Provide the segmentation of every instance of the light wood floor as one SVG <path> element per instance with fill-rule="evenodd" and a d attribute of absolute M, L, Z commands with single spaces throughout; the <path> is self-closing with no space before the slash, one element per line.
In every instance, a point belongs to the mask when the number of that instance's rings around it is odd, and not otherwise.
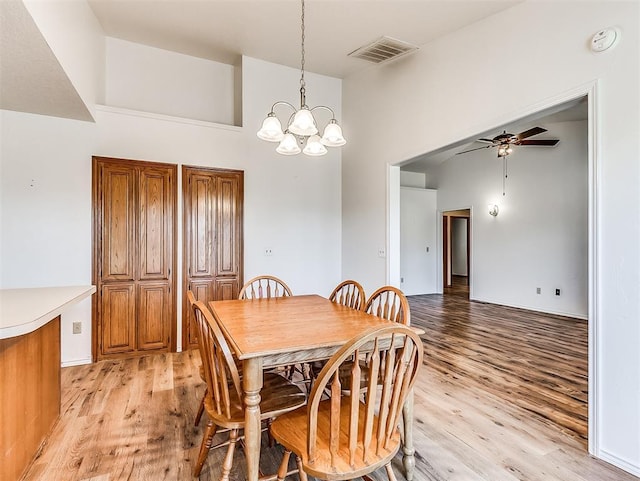
<path fill-rule="evenodd" d="M 544 315 L 543 329 L 533 329 L 534 313 L 473 303 L 449 296 L 418 296 L 410 299 L 414 324 L 425 326 L 426 363 L 417 382 L 415 418 L 416 481 L 630 481 L 639 479 L 587 455 L 583 436 L 571 427 L 561 426 L 546 412 L 536 413 L 530 406 L 543 403 L 535 391 L 547 391 L 548 383 L 524 391 L 529 373 L 537 370 L 535 358 L 540 345 L 556 345 L 556 356 L 565 356 L 568 348 L 583 341 L 567 338 L 565 319 Z M 65 368 L 62 375 L 63 394 L 61 418 L 41 455 L 28 471 L 25 481 L 128 481 L 189 480 L 203 431 L 202 427 L 193 427 L 193 418 L 203 389 L 198 374 L 199 357 L 196 351 L 114 361 L 103 361 L 93 365 Z M 223 452 L 218 450 L 211 453 L 201 475 L 200 480 L 217 480 Z M 262 470 L 274 473 L 280 454 L 280 448 L 269 448 L 263 444 Z M 245 480 L 242 449 L 236 451 L 232 480 Z M 394 464 L 399 479 L 403 479 L 399 458 Z M 516 327 L 509 333 L 510 318 Z"/>

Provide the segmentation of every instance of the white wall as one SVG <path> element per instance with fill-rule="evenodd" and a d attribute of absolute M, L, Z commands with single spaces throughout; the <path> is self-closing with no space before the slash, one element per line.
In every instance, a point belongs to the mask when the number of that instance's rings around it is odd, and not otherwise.
<path fill-rule="evenodd" d="M 56 285 L 86 285 L 91 283 L 91 158 L 97 127 L 92 123 L 1 110 L 0 115 L 1 130 L 0 159 L 0 199 L 1 217 L 0 286 L 4 288 L 37 287 Z M 91 300 L 86 299 L 64 314 L 61 330 L 62 342 L 62 359 L 64 363 L 75 363 L 90 358 Z M 72 337 L 71 331 L 72 321 L 83 321 L 83 333 Z"/>
<path fill-rule="evenodd" d="M 99 23 L 88 4 L 84 1 L 36 0 L 24 0 L 23 2 L 73 85 L 89 110 L 93 115 L 95 103 L 104 102 L 105 54 L 105 43 L 103 31 Z"/>
<path fill-rule="evenodd" d="M 297 70 L 248 58 L 243 58 L 243 114 L 247 128 L 242 128 L 101 106 L 95 108 L 96 124 L 2 111 L 0 133 L 2 139 L 0 213 L 1 252 L 0 281 L 3 288 L 51 285 L 89 284 L 91 280 L 91 156 L 95 155 L 193 165 L 240 169 L 245 171 L 245 280 L 257 274 L 270 273 L 282 277 L 296 293 L 317 293 L 327 295 L 340 280 L 341 192 L 339 149 L 321 158 L 279 156 L 273 151 L 275 145 L 260 141 L 255 134 L 273 101 L 291 96 L 295 98 L 298 87 Z M 62 359 L 65 364 L 90 360 L 90 301 L 82 311 L 75 310 L 63 318 Z M 306 73 L 309 104 L 324 103 L 339 108 L 341 101 L 341 84 L 339 80 Z M 83 335 L 70 335 L 71 321 L 83 321 Z M 181 226 L 182 205 L 179 201 L 177 226 Z M 263 256 L 265 246 L 273 250 L 272 257 Z M 181 322 L 178 316 L 178 344 Z M 178 255 L 178 273 L 182 259 Z"/>
<path fill-rule="evenodd" d="M 400 185 L 403 187 L 411 187 L 420 188 L 424 189 L 426 184 L 426 175 L 427 174 L 423 173 L 404 171 L 400 171 Z"/>
<path fill-rule="evenodd" d="M 510 122 L 549 100 L 598 79 L 597 94 L 598 119 L 597 130 L 597 234 L 598 272 L 597 299 L 593 299 L 597 315 L 597 385 L 593 385 L 598 410 L 592 445 L 595 454 L 640 475 L 640 284 L 640 174 L 638 133 L 640 129 L 640 46 L 639 31 L 640 5 L 636 2 L 525 2 L 425 45 L 417 53 L 387 65 L 354 74 L 344 81 L 344 129 L 350 140 L 343 153 L 343 274 L 377 284 L 385 279 L 385 265 L 375 259 L 376 246 L 386 238 L 386 165 L 398 163 Z M 598 55 L 588 49 L 590 37 L 601 28 L 612 25 L 620 27 L 623 40 L 612 50 Z M 499 235 L 500 227 L 511 214 L 502 211 L 491 234 Z"/>
<path fill-rule="evenodd" d="M 494 150 L 481 150 L 453 157 L 436 169 L 438 182 L 438 209 L 443 212 L 465 204 L 473 207 L 471 254 L 472 299 L 576 317 L 586 318 L 588 314 L 588 164 L 586 121 L 545 124 L 550 136 L 561 139 L 556 147 L 514 147 L 514 151 L 508 158 L 508 177 L 506 181 L 506 195 L 502 197 L 502 160 L 497 158 Z M 498 217 L 489 216 L 486 205 L 490 203 L 499 204 Z M 555 288 L 561 288 L 561 296 L 555 296 Z M 541 295 L 536 294 L 536 287 L 541 287 Z"/>
<path fill-rule="evenodd" d="M 106 37 L 106 66 L 105 105 L 231 125 L 234 125 L 234 66 L 155 48 L 118 39 Z"/>
<path fill-rule="evenodd" d="M 258 140 L 256 134 L 273 103 L 278 100 L 285 100 L 295 105 L 299 103 L 299 70 L 245 57 L 243 63 L 243 119 L 245 127 L 244 142 L 247 146 L 245 162 L 252 167 L 245 177 L 245 246 L 246 278 L 261 274 L 272 273 L 283 278 L 296 294 L 313 293 L 328 295 L 342 279 L 340 274 L 341 218 L 341 148 L 330 148 L 327 155 L 320 157 L 309 157 L 302 155 L 288 157 L 275 153 L 276 144 Z M 341 80 L 305 72 L 307 99 L 308 106 L 327 105 L 333 109 L 339 121 L 342 117 Z M 322 125 L 329 120 L 321 111 L 316 118 Z M 264 248 L 272 248 L 273 256 L 264 256 Z"/>
<path fill-rule="evenodd" d="M 468 275 L 467 268 L 467 224 L 468 220 L 464 218 L 454 218 L 452 220 L 452 230 L 451 234 L 452 252 L 452 261 L 451 272 L 453 275 L 466 276 Z"/>

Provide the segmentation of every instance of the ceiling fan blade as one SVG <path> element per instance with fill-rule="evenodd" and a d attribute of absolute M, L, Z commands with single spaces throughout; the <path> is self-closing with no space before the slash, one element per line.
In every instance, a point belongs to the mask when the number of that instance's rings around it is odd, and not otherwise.
<path fill-rule="evenodd" d="M 496 146 L 494 145 L 489 145 L 481 147 L 480 147 L 464 151 L 456 153 L 455 155 L 458 155 L 474 151 L 489 148 Z"/>
<path fill-rule="evenodd" d="M 533 145 L 544 146 L 555 146 L 559 141 L 559 139 L 541 139 L 537 140 L 522 140 L 517 142 L 516 145 L 524 146 L 529 145 L 529 146 Z"/>
<path fill-rule="evenodd" d="M 539 127 L 535 127 L 520 133 L 516 135 L 517 139 L 520 140 L 548 131 L 546 129 Z"/>
<path fill-rule="evenodd" d="M 475 140 L 479 142 L 489 143 L 493 143 L 495 142 L 491 139 L 484 138 L 480 138 L 480 139 Z"/>

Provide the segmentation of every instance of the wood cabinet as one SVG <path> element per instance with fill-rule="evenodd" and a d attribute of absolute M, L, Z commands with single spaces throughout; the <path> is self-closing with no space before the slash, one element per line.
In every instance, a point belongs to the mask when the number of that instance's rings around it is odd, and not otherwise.
<path fill-rule="evenodd" d="M 0 405 L 0 443 L 2 459 L 0 463 L 0 479 L 8 481 L 17 481 L 26 470 L 33 458 L 53 427 L 59 416 L 61 391 L 60 382 L 60 315 L 40 328 L 26 335 L 0 340 L 0 391 L 2 398 Z"/>
<path fill-rule="evenodd" d="M 175 347 L 176 304 L 175 296 L 176 192 L 177 169 L 175 165 L 117 159 L 93 157 L 94 266 L 93 275 L 97 290 L 94 308 L 94 359 L 143 353 L 152 350 L 168 350 Z"/>
<path fill-rule="evenodd" d="M 237 298 L 243 277 L 243 171 L 211 169 L 183 166 L 182 172 L 184 213 L 183 270 L 184 287 L 183 292 L 183 306 L 182 345 L 184 349 L 197 347 L 196 331 L 193 318 L 186 299 L 186 291 L 190 289 L 194 292 L 196 299 L 204 301 L 232 299 Z"/>

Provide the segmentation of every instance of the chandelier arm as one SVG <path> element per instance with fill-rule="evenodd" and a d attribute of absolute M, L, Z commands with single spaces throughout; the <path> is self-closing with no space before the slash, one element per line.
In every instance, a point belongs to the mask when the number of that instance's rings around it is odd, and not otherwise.
<path fill-rule="evenodd" d="M 274 103 L 271 108 L 271 113 L 274 113 L 275 115 L 274 108 L 280 105 L 285 105 L 291 108 L 293 110 L 294 114 L 297 110 L 291 103 L 284 101 L 278 101 Z"/>
<path fill-rule="evenodd" d="M 318 106 L 316 106 L 310 109 L 311 111 L 312 112 L 317 109 L 323 109 L 327 110 L 331 113 L 332 117 L 331 120 L 336 120 L 335 112 L 329 107 L 328 106 L 320 105 Z"/>

